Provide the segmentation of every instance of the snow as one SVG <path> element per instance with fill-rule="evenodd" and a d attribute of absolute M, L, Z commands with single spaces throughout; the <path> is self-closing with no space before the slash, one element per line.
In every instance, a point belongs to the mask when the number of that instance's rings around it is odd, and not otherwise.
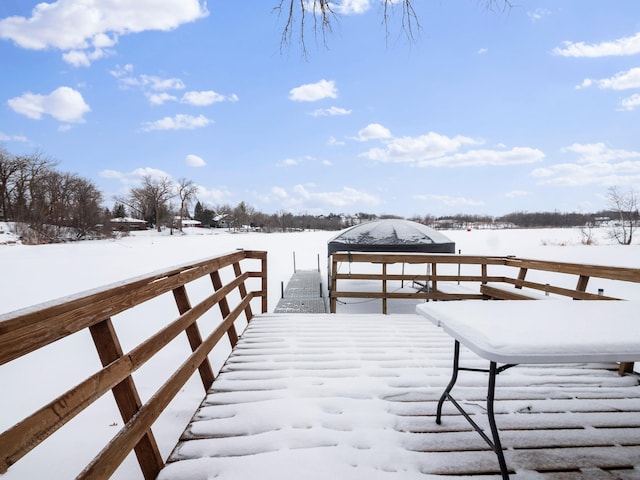
<path fill-rule="evenodd" d="M 326 271 L 327 241 L 337 232 L 257 233 L 231 233 L 224 230 L 185 228 L 184 234 L 146 231 L 112 239 L 40 246 L 21 245 L 8 226 L 0 224 L 0 310 L 8 312 L 182 263 L 232 251 L 239 248 L 268 251 L 269 308 L 273 310 L 279 298 L 281 281 L 286 284 L 294 269 L 294 257 L 298 269 L 315 269 L 319 262 L 322 273 Z M 4 430 L 99 368 L 99 362 L 87 332 L 81 332 L 32 354 L 0 367 L 0 382 L 9 394 L 0 395 L 0 430 Z M 575 229 L 546 229 L 542 230 L 481 230 L 444 232 L 463 254 L 516 255 L 522 257 L 640 268 L 640 245 L 620 246 L 606 240 L 606 231 L 595 231 L 597 245 L 582 245 L 580 231 Z M 62 479 L 74 477 L 123 425 L 111 395 L 106 395 L 8 470 L 1 480 L 32 478 Z M 378 467 L 386 465 L 385 455 L 400 454 L 396 451 L 385 453 L 384 448 L 377 451 L 379 456 L 361 454 L 358 473 L 339 462 L 321 464 L 307 451 L 295 449 L 273 450 L 267 456 L 276 464 L 286 463 L 306 472 L 305 478 L 412 478 L 412 472 L 395 472 L 391 477 Z M 178 437 L 202 400 L 204 393 L 196 375 L 190 380 L 153 429 L 163 457 L 170 454 Z M 162 359 L 134 374 L 142 399 L 147 400 L 166 373 L 163 365 L 189 347 L 177 339 Z M 302 427 L 322 409 L 352 410 L 348 400 L 307 405 L 299 411 L 295 402 L 290 403 L 291 421 Z M 144 322 L 120 321 L 116 326 L 125 351 L 147 335 Z M 113 478 L 139 478 L 139 470 L 134 457 L 130 456 Z M 345 433 L 353 443 L 365 445 L 371 442 L 364 427 Z M 219 369 L 229 353 L 229 347 L 223 343 L 214 353 L 214 368 Z M 630 285 L 615 293 L 625 298 L 640 299 L 640 285 Z M 152 318 L 157 309 L 176 308 L 160 301 L 147 304 L 142 316 Z M 233 467 L 248 472 L 244 477 L 235 470 L 239 478 L 250 478 L 255 459 L 245 458 Z M 385 422 L 384 418 L 373 412 L 362 412 L 370 422 Z M 329 457 L 344 458 L 344 450 L 332 447 Z M 206 468 L 207 460 L 193 463 L 193 470 Z M 285 383 L 289 387 L 302 386 L 295 377 Z"/>
<path fill-rule="evenodd" d="M 358 244 L 365 242 L 372 244 L 419 243 L 448 243 L 451 241 L 446 236 L 439 232 L 421 224 L 405 220 L 393 219 L 386 219 L 361 224 L 350 228 L 339 234 L 334 238 L 346 242 L 352 242 Z"/>
<path fill-rule="evenodd" d="M 342 231 L 329 241 L 330 248 L 329 252 L 333 253 L 337 251 L 395 251 L 430 252 L 453 253 L 455 246 L 452 241 L 439 231 L 413 221 L 397 219 L 383 219 L 359 224 L 348 228 Z"/>
<path fill-rule="evenodd" d="M 640 308 L 640 301 L 573 302 L 569 301 L 542 302 L 534 300 L 516 302 L 492 302 L 474 300 L 462 302 L 442 302 L 417 305 L 417 312 L 428 318 L 480 356 L 492 361 L 515 364 L 530 363 L 570 363 L 596 361 L 640 361 L 640 330 L 635 314 Z"/>

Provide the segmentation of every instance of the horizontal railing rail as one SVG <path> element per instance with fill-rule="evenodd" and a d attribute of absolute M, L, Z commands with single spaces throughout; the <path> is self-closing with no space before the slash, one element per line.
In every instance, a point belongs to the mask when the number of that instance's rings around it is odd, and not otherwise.
<path fill-rule="evenodd" d="M 213 384 L 214 374 L 208 355 L 226 333 L 233 348 L 238 338 L 235 321 L 244 313 L 247 323 L 253 316 L 251 304 L 254 298 L 261 298 L 261 312 L 267 312 L 267 252 L 238 250 L 234 252 L 160 271 L 47 303 L 0 315 L 0 365 L 6 364 L 76 333 L 89 330 L 103 368 L 0 434 L 0 474 L 5 472 L 15 463 L 106 393 L 111 390 L 125 425 L 77 477 L 87 479 L 109 478 L 133 450 L 146 480 L 156 478 L 164 463 L 151 430 L 152 425 L 197 369 L 205 391 Z M 145 302 L 166 294 L 172 295 L 179 314 L 177 318 L 171 317 L 145 340 L 127 352 L 123 351 L 114 323 L 114 316 L 133 310 Z M 146 403 L 142 402 L 132 374 L 162 350 L 175 338 L 184 333 L 187 337 L 192 353 L 184 359 Z M 188 291 L 195 281 L 210 276 L 210 293 L 192 307 Z M 198 321 L 215 306 L 219 307 L 219 322 L 204 339 Z M 11 386 L 3 385 L 4 391 L 11 391 Z"/>
<path fill-rule="evenodd" d="M 640 269 L 633 268 L 535 260 L 508 256 L 504 257 L 489 256 L 416 253 L 406 254 L 337 252 L 331 255 L 329 267 L 330 312 L 336 313 L 338 299 L 369 298 L 382 300 L 382 313 L 387 314 L 387 299 L 450 300 L 500 298 L 519 299 L 550 295 L 583 300 L 614 300 L 622 297 L 606 295 L 601 291 L 587 291 L 591 278 L 623 282 L 640 283 Z M 398 290 L 391 288 L 390 282 L 415 285 L 420 288 Z M 402 272 L 391 271 L 390 266 L 402 265 Z M 363 265 L 369 266 L 363 270 L 358 267 Z M 452 284 L 461 286 L 452 289 Z M 425 271 L 418 272 L 419 267 Z"/>

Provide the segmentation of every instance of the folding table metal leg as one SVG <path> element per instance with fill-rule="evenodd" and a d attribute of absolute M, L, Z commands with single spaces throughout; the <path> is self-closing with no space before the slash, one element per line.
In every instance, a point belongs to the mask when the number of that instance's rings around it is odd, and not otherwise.
<path fill-rule="evenodd" d="M 498 368 L 496 362 L 490 362 L 490 366 L 489 370 L 484 369 L 466 368 L 459 368 L 459 362 L 460 346 L 459 342 L 455 340 L 452 378 L 438 401 L 436 419 L 436 424 L 441 424 L 441 415 L 444 402 L 448 399 L 452 403 L 492 449 L 497 456 L 502 478 L 504 480 L 509 480 L 509 475 L 495 419 L 494 407 L 496 378 L 497 374 L 515 365 L 505 365 Z M 459 370 L 489 373 L 489 378 L 487 396 L 487 412 L 492 438 L 490 438 L 453 397 L 450 393 L 457 381 Z"/>
<path fill-rule="evenodd" d="M 487 394 L 487 413 L 490 427 L 493 439 L 493 445 L 490 444 L 497 456 L 503 480 L 508 480 L 509 476 L 502 448 L 498 430 L 495 419 L 494 410 L 495 389 L 496 377 L 499 372 L 497 368 L 496 362 L 490 362 L 488 391 Z"/>
<path fill-rule="evenodd" d="M 445 401 L 449 396 L 450 392 L 454 386 L 457 380 L 459 369 L 459 358 L 460 346 L 459 341 L 455 340 L 454 349 L 453 370 L 452 377 L 449 383 L 440 398 L 437 407 L 436 423 L 441 425 L 441 414 L 443 405 Z"/>

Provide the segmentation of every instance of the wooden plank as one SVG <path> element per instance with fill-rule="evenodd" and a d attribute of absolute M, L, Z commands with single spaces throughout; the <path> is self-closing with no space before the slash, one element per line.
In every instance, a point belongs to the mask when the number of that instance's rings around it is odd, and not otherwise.
<path fill-rule="evenodd" d="M 192 309 L 185 286 L 184 285 L 173 290 L 174 296 L 178 310 L 181 315 Z M 202 383 L 206 392 L 213 382 L 215 377 L 210 363 L 208 358 L 208 356 L 198 368 Z M 196 321 L 185 329 L 192 352 L 195 351 L 202 343 L 202 337 Z M 221 300 L 226 302 L 226 297 Z"/>
<path fill-rule="evenodd" d="M 226 257 L 215 257 L 207 263 L 188 264 L 185 270 L 172 269 L 160 274 L 149 275 L 132 281 L 123 282 L 76 296 L 59 300 L 50 305 L 32 307 L 8 314 L 0 315 L 0 365 L 19 357 L 103 320 L 196 279 L 211 272 L 239 261 L 244 255 L 243 250 Z"/>
<path fill-rule="evenodd" d="M 639 283 L 640 281 L 640 268 L 619 267 L 602 265 L 581 264 L 573 263 L 549 261 L 536 260 L 512 257 L 507 257 L 505 264 L 508 266 L 512 266 L 520 268 L 524 266 L 533 270 L 545 271 L 569 274 L 582 275 L 599 278 Z"/>
<path fill-rule="evenodd" d="M 406 254 L 400 253 L 352 253 L 335 253 L 331 255 L 337 262 L 350 263 L 385 263 L 392 264 L 399 263 L 420 264 L 425 263 L 460 264 L 477 264 L 506 265 L 506 257 L 467 255 L 439 254 L 419 253 L 410 253 Z"/>
<path fill-rule="evenodd" d="M 594 293 L 584 292 L 535 282 L 526 281 L 521 285 L 524 287 L 559 295 L 578 300 L 619 300 L 619 298 L 595 294 Z"/>
<path fill-rule="evenodd" d="M 123 351 L 110 318 L 89 328 L 103 367 L 123 357 Z M 151 480 L 156 478 L 164 463 L 157 444 L 152 432 L 148 429 L 134 448 L 143 475 L 146 480 Z M 130 421 L 139 410 L 143 406 L 131 374 L 111 389 L 124 422 Z"/>
<path fill-rule="evenodd" d="M 239 291 L 240 295 L 243 300 L 247 295 L 247 291 L 244 279 L 238 286 Z M 240 264 L 238 261 L 233 264 L 233 269 L 236 276 L 238 278 L 243 276 Z M 245 311 L 247 322 L 250 322 L 253 316 L 251 305 L 247 304 Z"/>
<path fill-rule="evenodd" d="M 519 268 L 519 273 L 517 278 L 516 287 L 517 288 L 521 289 L 522 287 L 521 283 L 525 280 L 526 275 L 528 271 L 528 268 L 524 267 Z"/>
<path fill-rule="evenodd" d="M 215 291 L 220 290 L 223 286 L 221 278 L 219 271 L 215 271 L 210 274 L 210 276 Z M 226 296 L 218 303 L 222 317 L 224 318 L 230 314 L 230 310 Z M 228 331 L 228 337 L 233 348 L 236 345 L 238 337 L 235 327 L 232 325 Z"/>
<path fill-rule="evenodd" d="M 517 289 L 505 289 L 490 285 L 484 284 L 480 287 L 481 293 L 486 296 L 494 299 L 509 300 L 536 300 L 537 298 L 533 296 L 527 295 L 518 291 L 514 291 Z"/>
<path fill-rule="evenodd" d="M 578 281 L 576 286 L 576 290 L 581 292 L 585 292 L 590 278 L 588 275 L 579 275 Z"/>
<path fill-rule="evenodd" d="M 113 439 L 92 461 L 78 476 L 76 480 L 95 480 L 108 479 L 140 440 L 144 433 L 155 421 L 183 386 L 228 329 L 245 309 L 253 297 L 247 296 L 239 304 L 205 340 L 162 386 L 151 398 L 148 402 L 141 407 L 137 415 L 124 426 Z"/>
<path fill-rule="evenodd" d="M 271 460 L 280 454 L 293 464 L 304 461 L 370 465 L 393 476 L 396 471 L 406 476 L 445 475 L 449 478 L 490 476 L 500 478 L 496 456 L 448 401 L 441 426 L 435 423 L 436 404 L 451 374 L 451 341 L 439 328 L 408 315 L 348 315 L 309 316 L 305 315 L 273 315 L 256 317 L 243 335 L 163 471 L 160 478 L 186 477 L 193 465 L 219 473 L 251 458 L 252 467 L 266 476 L 282 474 L 282 467 Z M 506 449 L 507 465 L 515 472 L 544 480 L 567 480 L 566 472 L 577 473 L 576 480 L 607 478 L 598 475 L 612 471 L 618 479 L 631 478 L 640 453 L 640 388 L 637 377 L 616 377 L 613 363 L 519 367 L 500 374 L 496 404 L 497 420 Z M 486 378 L 483 374 L 463 372 L 455 393 L 483 426 L 486 420 Z M 467 351 L 464 356 L 464 366 L 484 367 L 487 363 Z M 294 401 L 303 412 L 314 412 L 311 418 L 286 409 Z M 275 415 L 255 416 L 262 408 Z M 340 458 L 335 457 L 334 445 L 341 446 Z M 380 457 L 380 449 L 395 454 Z"/>
<path fill-rule="evenodd" d="M 0 435 L 0 451 L 4 456 L 4 460 L 0 460 L 0 465 L 10 466 L 96 400 L 110 390 L 145 363 L 213 306 L 244 281 L 247 274 L 243 274 L 198 304 L 129 352 L 54 400 Z M 248 296 L 246 301 L 250 301 L 253 296 Z"/>
<path fill-rule="evenodd" d="M 386 280 L 387 264 L 383 262 L 382 267 L 382 291 L 383 295 L 382 300 L 382 313 L 387 315 L 387 278 Z"/>
<path fill-rule="evenodd" d="M 0 471 L 5 470 L 12 465 L 96 400 L 130 375 L 133 370 L 132 359 L 126 355 L 112 363 L 77 386 L 66 392 L 4 432 L 0 436 L 0 450 L 2 457 L 0 461 Z"/>

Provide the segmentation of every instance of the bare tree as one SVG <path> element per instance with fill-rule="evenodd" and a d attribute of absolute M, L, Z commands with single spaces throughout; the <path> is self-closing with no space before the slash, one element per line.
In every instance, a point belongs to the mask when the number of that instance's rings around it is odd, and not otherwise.
<path fill-rule="evenodd" d="M 252 206 L 247 205 L 243 200 L 231 211 L 231 221 L 234 228 L 238 230 L 242 230 L 243 229 L 250 224 L 252 216 L 256 213 Z"/>
<path fill-rule="evenodd" d="M 197 185 L 195 185 L 193 181 L 182 178 L 178 180 L 178 181 L 175 187 L 177 196 L 178 196 L 180 203 L 178 217 L 179 215 L 179 229 L 182 233 L 182 220 L 187 212 L 188 207 L 194 199 L 199 189 Z"/>
<path fill-rule="evenodd" d="M 638 223 L 639 216 L 638 207 L 638 194 L 635 189 L 631 188 L 624 192 L 617 186 L 613 186 L 608 189 L 607 199 L 610 207 L 615 213 L 617 217 L 611 228 L 610 235 L 613 238 L 620 244 L 629 245 L 632 241 L 634 231 Z"/>
<path fill-rule="evenodd" d="M 127 206 L 134 215 L 156 225 L 157 231 L 161 231 L 162 221 L 169 213 L 169 201 L 174 195 L 174 191 L 173 184 L 169 178 L 165 177 L 157 179 L 147 175 L 143 177 L 142 183 L 141 187 L 131 188 L 127 197 L 116 197 L 116 201 Z"/>
<path fill-rule="evenodd" d="M 332 31 L 332 26 L 339 21 L 340 15 L 335 2 L 330 0 L 279 0 L 273 9 L 277 14 L 285 19 L 281 37 L 281 50 L 292 43 L 293 36 L 297 34 L 298 39 L 303 55 L 307 56 L 306 40 L 308 29 L 311 29 L 315 39 L 321 34 L 322 42 L 326 47 L 326 38 Z M 385 27 L 387 37 L 389 37 L 389 26 L 395 11 L 400 10 L 400 20 L 401 30 L 412 43 L 415 39 L 415 35 L 421 28 L 418 15 L 415 9 L 413 0 L 379 0 L 383 7 L 382 20 Z M 510 7 L 510 0 L 484 0 L 483 2 L 487 10 L 503 10 Z"/>

